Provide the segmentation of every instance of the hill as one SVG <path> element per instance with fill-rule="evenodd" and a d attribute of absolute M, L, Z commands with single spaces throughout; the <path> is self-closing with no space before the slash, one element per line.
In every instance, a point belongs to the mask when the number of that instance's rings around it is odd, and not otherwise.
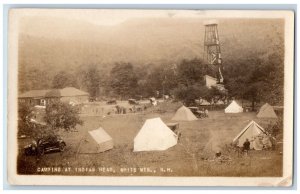
<path fill-rule="evenodd" d="M 27 68 L 32 67 L 46 68 L 57 70 L 71 70 L 87 64 L 97 64 L 109 69 L 112 63 L 123 61 L 132 63 L 135 65 L 144 65 L 149 64 L 160 65 L 170 63 L 177 63 L 183 59 L 202 58 L 203 54 L 204 20 L 192 18 L 161 18 L 131 19 L 117 25 L 111 26 L 97 25 L 83 21 L 51 17 L 35 18 L 28 17 L 23 19 L 21 27 L 21 31 L 19 39 L 19 61 L 21 65 Z M 272 46 L 282 40 L 284 21 L 276 19 L 219 19 L 219 34 L 224 62 L 234 59 L 247 57 L 250 52 L 267 53 L 271 50 Z"/>

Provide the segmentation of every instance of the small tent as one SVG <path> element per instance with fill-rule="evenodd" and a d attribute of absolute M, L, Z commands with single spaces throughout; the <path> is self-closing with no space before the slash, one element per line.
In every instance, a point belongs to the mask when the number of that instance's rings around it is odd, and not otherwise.
<path fill-rule="evenodd" d="M 182 106 L 182 107 L 178 109 L 172 119 L 172 120 L 181 121 L 190 121 L 197 120 L 197 117 L 192 113 L 190 109 L 184 106 Z"/>
<path fill-rule="evenodd" d="M 111 137 L 105 130 L 100 127 L 101 128 L 99 128 L 95 130 L 89 131 L 85 139 L 82 140 L 80 144 L 80 153 L 98 153 L 103 152 L 109 150 L 113 148 L 113 141 Z"/>
<path fill-rule="evenodd" d="M 243 147 L 243 145 L 247 138 L 250 142 L 250 149 L 261 150 L 264 148 L 273 146 L 270 140 L 270 139 L 264 129 L 254 121 L 252 121 L 234 138 L 233 142 L 239 147 Z"/>
<path fill-rule="evenodd" d="M 177 144 L 177 135 L 159 118 L 155 118 L 151 119 L 147 119 L 142 127 L 134 139 L 134 150 L 135 152 L 140 151 L 156 151 L 165 150 Z"/>
<path fill-rule="evenodd" d="M 271 106 L 267 103 L 263 105 L 260 109 L 257 115 L 258 118 L 272 118 L 276 119 L 277 117 L 277 116 L 272 106 Z"/>
<path fill-rule="evenodd" d="M 235 101 L 233 100 L 225 109 L 225 113 L 238 113 L 243 112 L 243 108 Z"/>

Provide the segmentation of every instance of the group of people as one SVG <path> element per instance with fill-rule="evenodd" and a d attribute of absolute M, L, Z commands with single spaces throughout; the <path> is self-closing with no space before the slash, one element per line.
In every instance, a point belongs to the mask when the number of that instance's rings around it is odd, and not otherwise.
<path fill-rule="evenodd" d="M 203 107 L 199 112 L 199 114 L 200 118 L 204 118 L 208 117 L 208 111 L 206 108 L 205 111 Z"/>

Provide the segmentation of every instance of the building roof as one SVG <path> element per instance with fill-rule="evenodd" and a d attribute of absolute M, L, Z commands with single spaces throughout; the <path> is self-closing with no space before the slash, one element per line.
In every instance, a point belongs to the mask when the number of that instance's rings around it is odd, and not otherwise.
<path fill-rule="evenodd" d="M 61 97 L 68 96 L 84 96 L 89 95 L 88 93 L 80 90 L 73 87 L 65 87 L 67 88 L 60 89 L 60 91 Z"/>
<path fill-rule="evenodd" d="M 20 95 L 19 94 L 19 98 L 29 98 L 46 97 L 61 97 L 78 96 L 85 96 L 89 95 L 88 93 L 80 90 L 73 87 L 67 87 L 62 89 L 44 90 L 34 90 L 28 91 Z"/>
<path fill-rule="evenodd" d="M 45 95 L 45 97 L 60 97 L 61 95 L 59 89 L 55 89 L 48 91 Z"/>
<path fill-rule="evenodd" d="M 19 95 L 19 98 L 31 98 L 44 97 L 49 90 L 31 90 L 26 92 L 25 92 Z"/>

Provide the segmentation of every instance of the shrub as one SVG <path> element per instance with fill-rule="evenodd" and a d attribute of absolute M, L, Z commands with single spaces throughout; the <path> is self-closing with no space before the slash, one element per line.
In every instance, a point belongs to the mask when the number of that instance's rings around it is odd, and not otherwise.
<path fill-rule="evenodd" d="M 26 134 L 26 135 L 30 133 L 31 129 L 33 126 L 33 125 L 30 121 L 30 120 L 33 116 L 33 111 L 31 106 L 27 104 L 19 104 L 18 107 L 18 134 L 21 135 Z"/>
<path fill-rule="evenodd" d="M 58 101 L 56 101 L 47 105 L 45 119 L 47 124 L 51 126 L 52 129 L 57 129 L 62 128 L 68 131 L 69 130 L 75 128 L 77 124 L 82 125 L 83 123 L 79 116 L 79 111 L 78 107 L 74 107 L 66 103 Z"/>
<path fill-rule="evenodd" d="M 266 128 L 265 129 L 266 131 L 274 137 L 275 137 L 283 132 L 283 121 L 281 117 L 280 116 L 276 122 L 270 122 Z"/>

